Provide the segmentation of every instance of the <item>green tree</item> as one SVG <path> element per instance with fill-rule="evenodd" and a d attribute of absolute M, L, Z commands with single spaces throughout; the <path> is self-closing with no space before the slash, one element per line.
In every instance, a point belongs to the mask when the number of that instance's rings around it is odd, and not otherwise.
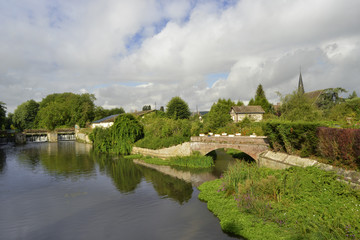
<path fill-rule="evenodd" d="M 228 123 L 232 121 L 230 114 L 231 107 L 236 105 L 235 104 L 231 99 L 225 100 L 227 99 L 219 99 L 218 102 L 213 104 L 208 114 L 207 114 L 205 120 L 204 118 L 206 128 L 208 128 L 207 130 L 215 131 L 217 129 L 226 126 L 227 124 Z"/>
<path fill-rule="evenodd" d="M 12 120 L 15 127 L 22 130 L 35 128 L 37 127 L 36 118 L 37 114 L 39 110 L 39 103 L 31 99 L 31 100 L 25 102 L 18 106 L 14 112 L 13 118 Z"/>
<path fill-rule="evenodd" d="M 268 101 L 265 95 L 265 93 L 261 84 L 259 84 L 256 91 L 255 99 L 252 99 L 250 100 L 248 105 L 250 106 L 253 105 L 257 105 L 261 106 L 266 113 L 272 112 L 273 110 L 272 106 Z"/>
<path fill-rule="evenodd" d="M 161 112 L 165 112 L 164 107 L 165 106 L 161 106 L 160 109 Z"/>
<path fill-rule="evenodd" d="M 354 89 L 353 93 L 348 96 L 348 99 L 353 99 L 358 97 L 356 92 Z"/>
<path fill-rule="evenodd" d="M 311 102 L 305 95 L 296 91 L 295 91 L 291 94 L 287 95 L 281 99 L 282 101 L 281 111 L 282 113 L 281 118 L 291 121 L 303 120 L 306 121 L 313 121 L 318 119 L 322 116 L 320 112 Z"/>
<path fill-rule="evenodd" d="M 131 114 L 122 114 L 115 119 L 114 125 L 109 128 L 95 128 L 93 132 L 91 137 L 93 141 L 94 145 L 94 149 L 101 152 L 110 152 L 112 153 L 126 155 L 130 153 L 132 149 L 133 143 L 144 137 L 144 129 L 142 124 Z"/>
<path fill-rule="evenodd" d="M 69 118 L 70 120 L 70 113 L 64 104 L 60 104 L 55 102 L 52 102 L 48 104 L 47 103 L 46 107 L 40 108 L 37 117 L 39 121 L 39 127 L 48 129 L 49 130 L 54 130 L 57 126 L 61 126 L 65 125 L 68 120 Z"/>
<path fill-rule="evenodd" d="M 39 124 L 39 127 L 43 127 L 51 130 L 59 126 L 64 126 L 71 127 L 78 123 L 82 128 L 89 122 L 93 120 L 95 116 L 95 104 L 94 106 L 95 95 L 91 94 L 57 93 L 46 96 L 40 103 L 40 109 L 38 113 L 37 120 Z"/>
<path fill-rule="evenodd" d="M 0 129 L 4 129 L 5 128 L 6 118 L 6 105 L 5 103 L 0 101 Z"/>
<path fill-rule="evenodd" d="M 340 93 L 347 92 L 345 89 L 339 87 L 337 88 L 329 88 L 324 90 L 321 94 L 316 101 L 316 105 L 319 106 L 317 107 L 323 110 L 329 110 L 335 106 L 336 105 L 345 101 L 345 99 L 341 98 L 339 95 Z"/>
<path fill-rule="evenodd" d="M 168 117 L 175 119 L 187 119 L 190 117 L 191 113 L 188 105 L 184 100 L 177 96 L 178 97 L 174 97 L 168 102 L 167 107 L 167 111 L 166 113 Z"/>
<path fill-rule="evenodd" d="M 13 120 L 11 119 L 13 119 L 13 115 L 15 114 L 11 113 L 8 113 L 7 118 L 6 116 L 6 120 L 5 129 L 12 129 L 14 128 L 13 124 Z"/>
<path fill-rule="evenodd" d="M 94 110 L 94 116 L 95 114 L 94 120 L 98 120 L 104 118 L 108 116 L 119 114 L 122 114 L 126 112 L 124 110 L 121 106 L 120 108 L 104 109 L 104 108 L 100 106 L 96 106 Z"/>
<path fill-rule="evenodd" d="M 142 109 L 142 111 L 146 111 L 151 110 L 151 105 L 144 105 Z"/>

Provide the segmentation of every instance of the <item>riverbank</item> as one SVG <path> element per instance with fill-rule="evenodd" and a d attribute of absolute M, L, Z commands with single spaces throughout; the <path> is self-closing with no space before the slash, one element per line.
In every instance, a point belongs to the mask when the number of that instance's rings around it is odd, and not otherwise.
<path fill-rule="evenodd" d="M 137 155 L 133 155 L 125 156 L 125 158 L 132 159 L 136 159 L 148 164 L 166 166 L 170 166 L 187 168 L 194 169 L 206 168 L 210 168 L 214 166 L 214 162 L 212 158 L 209 156 L 204 156 L 197 154 L 193 154 L 189 156 L 181 156 L 171 157 L 166 159 L 156 158 L 158 157 L 143 156 L 139 154 L 135 154 Z"/>
<path fill-rule="evenodd" d="M 274 170 L 266 168 L 260 168 L 255 165 L 240 163 L 227 170 L 222 179 L 204 183 L 199 188 L 200 192 L 199 199 L 207 202 L 209 209 L 219 218 L 221 226 L 224 231 L 251 239 L 360 239 L 360 234 L 360 192 L 352 189 L 349 185 L 338 181 L 335 173 L 327 172 L 314 167 L 301 168 L 295 167 L 283 170 Z"/>

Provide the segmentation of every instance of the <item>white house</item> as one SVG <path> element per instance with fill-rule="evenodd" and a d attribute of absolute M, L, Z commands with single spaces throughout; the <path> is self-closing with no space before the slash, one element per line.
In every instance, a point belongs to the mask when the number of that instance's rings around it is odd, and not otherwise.
<path fill-rule="evenodd" d="M 112 115 L 98 120 L 92 122 L 91 126 L 92 128 L 99 127 L 107 128 L 112 126 L 113 125 L 116 118 L 117 116 L 118 118 L 119 114 L 114 114 L 116 115 Z"/>
<path fill-rule="evenodd" d="M 265 112 L 262 108 L 261 106 L 234 106 L 231 108 L 230 115 L 234 122 L 238 122 L 243 120 L 246 117 L 257 122 L 261 121 L 263 119 L 263 115 Z"/>

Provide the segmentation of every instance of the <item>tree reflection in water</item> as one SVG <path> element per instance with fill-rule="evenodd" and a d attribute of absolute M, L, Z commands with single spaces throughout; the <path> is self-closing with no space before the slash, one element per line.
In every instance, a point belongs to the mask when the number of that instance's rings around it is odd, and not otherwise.
<path fill-rule="evenodd" d="M 2 149 L 0 149 L 0 174 L 1 174 L 5 171 L 6 163 L 6 154 L 4 150 Z"/>
<path fill-rule="evenodd" d="M 186 182 L 169 176 L 154 170 L 134 164 L 132 160 L 121 157 L 115 157 L 110 155 L 100 154 L 96 154 L 94 158 L 100 167 L 100 171 L 111 177 L 114 184 L 121 193 L 129 193 L 135 190 L 143 177 L 144 176 L 147 181 L 152 183 L 159 196 L 167 197 L 176 201 L 182 204 L 191 198 L 193 190 L 191 184 Z"/>
<path fill-rule="evenodd" d="M 172 199 L 182 204 L 190 199 L 192 195 L 193 189 L 191 183 L 186 183 L 185 181 L 166 175 L 155 170 L 144 167 L 142 167 L 144 175 L 146 180 L 151 181 L 155 189 L 160 196 L 164 196 Z"/>
<path fill-rule="evenodd" d="M 128 193 L 134 191 L 137 187 L 137 185 L 141 182 L 142 174 L 141 170 L 136 165 L 132 163 L 132 160 L 122 158 L 104 154 L 95 154 L 96 157 L 94 157 L 100 168 L 100 171 L 105 173 L 108 176 L 112 178 L 114 184 L 121 193 Z"/>

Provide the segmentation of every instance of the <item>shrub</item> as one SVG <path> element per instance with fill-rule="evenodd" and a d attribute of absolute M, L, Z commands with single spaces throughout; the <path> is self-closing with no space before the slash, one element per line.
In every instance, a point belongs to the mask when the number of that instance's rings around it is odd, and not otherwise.
<path fill-rule="evenodd" d="M 288 122 L 274 121 L 270 121 L 263 124 L 263 129 L 265 134 L 268 138 L 271 146 L 274 150 L 279 151 L 277 150 L 283 151 L 289 154 L 299 153 L 303 157 L 316 154 L 318 141 L 317 134 L 317 128 L 322 124 L 314 122 Z"/>
<path fill-rule="evenodd" d="M 341 166 L 345 166 L 349 167 L 353 169 L 360 169 L 360 129 L 340 129 L 332 128 L 320 127 L 317 132 L 319 139 L 319 145 L 318 149 L 321 156 L 325 157 L 330 160 L 330 163 Z"/>
<path fill-rule="evenodd" d="M 144 134 L 143 127 L 132 114 L 123 114 L 116 118 L 113 126 L 109 128 L 95 128 L 90 136 L 90 138 L 93 142 L 94 149 L 99 152 L 121 154 L 126 155 L 130 153 L 134 142 L 142 138 Z"/>
<path fill-rule="evenodd" d="M 191 133 L 192 129 L 192 123 L 187 119 L 179 119 L 177 120 L 168 118 L 154 114 L 145 118 L 141 120 L 144 126 L 145 138 L 135 143 L 136 146 L 145 148 L 156 149 L 168 147 L 182 143 L 190 140 Z"/>

